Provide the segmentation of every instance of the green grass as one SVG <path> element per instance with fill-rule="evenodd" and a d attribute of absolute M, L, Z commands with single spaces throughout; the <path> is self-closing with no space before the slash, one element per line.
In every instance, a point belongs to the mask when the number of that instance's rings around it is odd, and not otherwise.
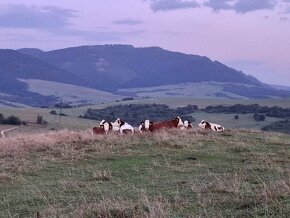
<path fill-rule="evenodd" d="M 27 139 L 27 135 L 19 136 L 16 142 L 14 138 L 8 138 L 0 143 L 1 166 L 0 171 L 0 217 L 34 217 L 38 212 L 41 217 L 191 217 L 263 217 L 267 216 L 278 217 L 286 217 L 290 212 L 290 139 L 289 135 L 240 130 L 230 130 L 220 133 L 193 130 L 187 132 L 175 131 L 130 136 L 109 135 L 105 136 L 92 136 L 85 132 L 58 132 L 45 135 L 36 135 Z M 12 147 L 8 147 L 10 143 L 14 143 Z"/>

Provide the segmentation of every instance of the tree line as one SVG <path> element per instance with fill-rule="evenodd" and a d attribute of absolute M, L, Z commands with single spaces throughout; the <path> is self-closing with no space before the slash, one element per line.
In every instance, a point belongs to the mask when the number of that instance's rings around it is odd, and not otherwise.
<path fill-rule="evenodd" d="M 0 124 L 14 125 L 18 125 L 22 124 L 22 123 L 21 119 L 13 115 L 9 116 L 10 117 L 5 118 L 3 114 L 0 113 Z"/>
<path fill-rule="evenodd" d="M 120 118 L 133 125 L 138 125 L 142 120 L 149 119 L 153 121 L 157 121 L 166 120 L 179 116 L 183 119 L 193 122 L 194 118 L 189 114 L 193 113 L 199 109 L 196 105 L 188 105 L 184 107 L 180 107 L 175 109 L 171 108 L 167 105 L 163 104 L 128 104 L 126 105 L 120 105 L 110 106 L 103 109 L 93 109 L 89 108 L 84 115 L 79 116 L 82 118 L 98 120 L 106 119 L 104 120 L 112 121 L 118 118 Z"/>
<path fill-rule="evenodd" d="M 284 108 L 276 106 L 271 107 L 267 106 L 261 106 L 257 104 L 248 105 L 236 104 L 232 106 L 225 106 L 221 105 L 215 106 L 209 106 L 204 109 L 205 112 L 210 113 L 232 113 L 247 114 L 251 113 L 256 114 L 264 114 L 264 115 L 269 117 L 284 118 L 290 118 L 290 108 Z"/>

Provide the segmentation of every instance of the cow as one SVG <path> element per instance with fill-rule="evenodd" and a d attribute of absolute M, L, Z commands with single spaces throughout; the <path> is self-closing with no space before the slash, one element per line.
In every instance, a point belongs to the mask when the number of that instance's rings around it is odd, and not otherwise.
<path fill-rule="evenodd" d="M 183 122 L 183 127 L 182 125 L 181 129 L 192 129 L 193 127 L 190 121 L 186 120 Z"/>
<path fill-rule="evenodd" d="M 140 124 L 139 129 L 148 131 L 153 132 L 157 130 L 171 128 L 175 128 L 182 127 L 183 125 L 182 119 L 179 117 L 177 117 L 170 120 L 157 122 L 153 122 L 148 120 L 145 120 L 143 124 Z"/>
<path fill-rule="evenodd" d="M 134 133 L 134 130 L 133 126 L 132 126 L 126 122 L 125 122 L 119 118 L 113 123 L 113 126 L 119 127 L 119 132 L 120 134 L 127 133 L 129 132 Z"/>
<path fill-rule="evenodd" d="M 107 134 L 108 131 L 119 132 L 120 128 L 118 123 L 115 122 L 117 121 L 113 122 L 108 122 L 104 120 L 103 119 L 100 123 L 100 127 L 103 126 L 104 126 L 104 128 Z"/>
<path fill-rule="evenodd" d="M 138 129 L 139 129 L 139 132 L 147 131 L 148 133 L 148 131 L 152 132 L 152 128 L 151 130 L 150 127 L 153 123 L 153 122 L 147 119 L 143 122 L 141 122 Z"/>
<path fill-rule="evenodd" d="M 113 126 L 111 122 L 107 122 L 104 120 L 103 119 L 100 123 L 100 128 L 101 126 L 104 130 L 107 135 L 108 133 L 108 132 L 113 130 Z"/>
<path fill-rule="evenodd" d="M 104 127 L 93 127 L 92 131 L 92 135 L 97 134 L 105 134 L 105 132 Z"/>
<path fill-rule="evenodd" d="M 204 120 L 203 120 L 199 123 L 199 127 L 203 128 L 204 129 L 209 129 L 215 131 L 224 131 L 225 128 L 221 125 L 208 122 Z"/>

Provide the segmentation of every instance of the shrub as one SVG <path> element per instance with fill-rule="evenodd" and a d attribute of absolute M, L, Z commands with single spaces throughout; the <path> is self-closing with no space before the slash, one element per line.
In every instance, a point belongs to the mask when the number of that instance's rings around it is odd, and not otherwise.
<path fill-rule="evenodd" d="M 12 115 L 10 116 L 2 121 L 3 124 L 19 125 L 23 122 L 18 118 L 18 117 Z"/>
<path fill-rule="evenodd" d="M 253 116 L 254 120 L 259 121 L 264 121 L 266 117 L 266 116 L 262 114 L 258 114 L 256 112 Z"/>
<path fill-rule="evenodd" d="M 55 110 L 51 110 L 50 113 L 50 114 L 57 115 L 57 112 Z"/>
<path fill-rule="evenodd" d="M 285 120 L 283 121 L 279 121 L 272 123 L 269 125 L 263 127 L 262 130 L 265 131 L 272 131 L 285 133 L 290 134 L 290 120 Z"/>

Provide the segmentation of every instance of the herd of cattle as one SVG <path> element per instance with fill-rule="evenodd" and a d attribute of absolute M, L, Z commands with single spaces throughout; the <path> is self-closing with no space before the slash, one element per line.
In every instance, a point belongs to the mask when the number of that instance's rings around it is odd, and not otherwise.
<path fill-rule="evenodd" d="M 192 123 L 186 120 L 184 121 L 179 117 L 177 117 L 170 120 L 157 122 L 153 122 L 149 120 L 145 120 L 145 121 L 140 123 L 138 130 L 140 133 L 145 132 L 154 132 L 163 129 L 174 128 L 178 128 L 182 130 L 185 129 L 191 129 L 193 128 Z M 133 133 L 135 132 L 134 127 L 126 122 L 125 122 L 119 118 L 114 122 L 110 122 L 103 120 L 100 123 L 99 127 L 94 127 L 92 133 L 95 134 L 107 134 L 110 132 L 116 132 L 121 134 L 126 133 Z M 208 122 L 204 120 L 202 120 L 199 124 L 199 128 L 207 129 L 215 131 L 223 131 L 225 128 L 221 125 Z"/>

